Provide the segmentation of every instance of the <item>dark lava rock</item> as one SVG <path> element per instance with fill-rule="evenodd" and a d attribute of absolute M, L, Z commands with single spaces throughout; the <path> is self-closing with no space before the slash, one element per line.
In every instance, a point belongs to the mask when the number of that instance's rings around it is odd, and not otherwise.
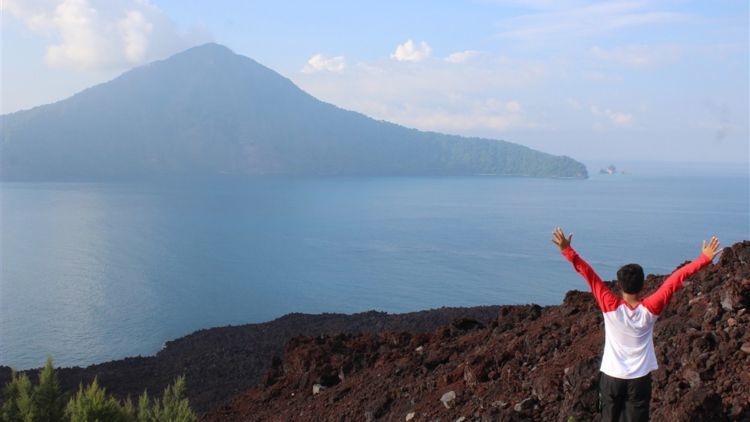
<path fill-rule="evenodd" d="M 478 321 L 474 319 L 468 318 L 462 318 L 455 320 L 451 323 L 451 327 L 459 331 L 467 331 L 484 328 L 485 325 Z"/>
<path fill-rule="evenodd" d="M 188 397 L 194 409 L 200 413 L 223 405 L 228 399 L 260 383 L 271 388 L 284 373 L 281 359 L 291 338 L 301 335 L 308 336 L 333 335 L 339 333 L 374 333 L 385 330 L 395 330 L 403 332 L 391 340 L 397 342 L 412 341 L 410 334 L 429 333 L 459 318 L 487 321 L 494 319 L 501 306 L 479 306 L 469 308 L 445 307 L 408 313 L 396 314 L 374 311 L 351 314 L 328 313 L 316 314 L 290 313 L 270 322 L 206 329 L 166 343 L 165 347 L 154 356 L 128 358 L 85 367 L 59 368 L 58 373 L 62 387 L 69 392 L 76 392 L 80 383 L 89 384 L 96 376 L 100 385 L 119 398 L 138 397 L 146 388 L 150 394 L 159 393 L 178 376 L 185 375 Z M 336 348 L 346 343 L 346 336 L 318 337 L 320 344 L 329 346 L 331 340 Z M 354 367 L 370 366 L 365 356 L 354 356 L 345 364 Z M 11 368 L 0 365 L 0 385 L 4 385 L 10 380 Z M 307 393 L 316 379 L 308 374 Z M 25 371 L 35 380 L 37 370 Z M 326 383 L 331 383 L 334 378 L 325 378 Z M 319 373 L 317 377 L 330 374 Z"/>

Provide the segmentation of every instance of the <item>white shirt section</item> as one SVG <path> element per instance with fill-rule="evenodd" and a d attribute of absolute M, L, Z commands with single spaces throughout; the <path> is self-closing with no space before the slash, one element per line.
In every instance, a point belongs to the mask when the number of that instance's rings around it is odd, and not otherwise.
<path fill-rule="evenodd" d="M 623 379 L 631 379 L 641 377 L 658 368 L 653 342 L 653 328 L 657 317 L 650 312 L 640 303 L 632 310 L 626 303 L 622 303 L 613 311 L 603 313 L 605 325 L 605 346 L 600 370 L 610 376 Z"/>

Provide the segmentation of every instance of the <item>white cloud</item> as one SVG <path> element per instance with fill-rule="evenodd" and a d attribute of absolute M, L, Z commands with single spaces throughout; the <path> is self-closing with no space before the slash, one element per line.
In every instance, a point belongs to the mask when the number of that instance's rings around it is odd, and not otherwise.
<path fill-rule="evenodd" d="M 490 2 L 502 4 L 509 4 L 507 3 L 515 4 L 519 6 L 533 9 L 550 10 L 575 7 L 581 6 L 582 0 L 485 0 L 486 2 Z"/>
<path fill-rule="evenodd" d="M 633 122 L 633 118 L 632 114 L 625 113 L 621 112 L 612 112 L 608 114 L 608 115 L 614 124 L 618 126 L 630 126 Z"/>
<path fill-rule="evenodd" d="M 539 63 L 494 56 L 487 54 L 482 61 L 470 61 L 458 67 L 454 64 L 443 60 L 413 63 L 410 67 L 391 60 L 353 64 L 343 73 L 321 72 L 298 72 L 291 76 L 295 83 L 318 98 L 344 108 L 357 111 L 372 117 L 420 129 L 476 136 L 497 137 L 510 130 L 538 126 L 531 114 L 527 113 L 523 98 L 515 95 L 547 78 L 546 68 Z"/>
<path fill-rule="evenodd" d="M 552 8 L 540 7 L 541 11 L 508 18 L 498 22 L 501 36 L 522 40 L 537 41 L 576 37 L 582 37 L 632 27 L 648 25 L 664 24 L 688 20 L 688 16 L 684 14 L 652 9 L 659 2 L 654 3 L 625 0 L 614 0 L 616 1 L 588 2 L 570 7 Z"/>
<path fill-rule="evenodd" d="M 479 51 L 471 50 L 466 50 L 459 52 L 455 52 L 446 57 L 445 60 L 451 63 L 456 63 L 456 64 L 465 62 L 473 58 L 477 57 L 480 53 Z"/>
<path fill-rule="evenodd" d="M 436 110 L 432 107 L 411 107 L 403 112 L 401 123 L 426 130 L 432 130 L 450 133 L 467 135 L 490 136 L 502 133 L 512 129 L 537 127 L 538 125 L 529 119 L 523 112 L 520 102 L 515 100 L 505 101 L 494 98 L 490 98 L 483 100 L 474 100 L 464 97 L 460 102 L 460 106 L 445 110 Z"/>
<path fill-rule="evenodd" d="M 614 125 L 620 127 L 626 127 L 631 125 L 634 121 L 634 116 L 631 114 L 623 112 L 615 111 L 608 109 L 601 109 L 596 106 L 591 106 L 590 109 L 592 115 L 600 117 L 606 117 Z"/>
<path fill-rule="evenodd" d="M 581 103 L 577 99 L 569 97 L 569 98 L 566 99 L 566 103 L 574 110 L 580 110 L 581 108 Z"/>
<path fill-rule="evenodd" d="M 539 126 L 523 113 L 523 108 L 520 102 L 516 100 L 504 100 L 493 97 L 482 99 L 467 97 L 454 98 L 452 102 L 437 104 L 425 102 L 416 104 L 411 103 L 391 111 L 395 122 L 420 129 L 472 136 L 483 136 L 496 137 L 510 130 L 522 128 L 533 128 Z"/>
<path fill-rule="evenodd" d="M 397 46 L 395 52 L 390 57 L 398 61 L 420 62 L 431 56 L 432 48 L 425 42 L 423 40 L 418 47 L 410 38 L 409 40 Z"/>
<path fill-rule="evenodd" d="M 515 100 L 510 100 L 512 101 L 508 101 L 505 105 L 505 110 L 511 113 L 519 113 L 522 111 L 522 107 L 520 103 L 519 102 Z"/>
<path fill-rule="evenodd" d="M 125 18 L 121 19 L 118 23 L 119 28 L 122 34 L 125 45 L 125 56 L 131 62 L 136 63 L 142 61 L 148 47 L 149 36 L 153 29 L 153 24 L 147 21 L 140 11 L 129 11 Z"/>
<path fill-rule="evenodd" d="M 604 49 L 597 46 L 592 47 L 590 51 L 597 58 L 602 60 L 635 67 L 649 67 L 676 61 L 680 56 L 680 49 L 675 46 L 659 46 L 637 45 L 630 45 L 609 49 Z"/>
<path fill-rule="evenodd" d="M 315 54 L 310 58 L 305 66 L 302 70 L 303 72 L 308 73 L 319 71 L 342 72 L 346 66 L 345 56 L 338 56 L 329 58 L 321 54 Z"/>
<path fill-rule="evenodd" d="M 69 67 L 81 70 L 116 69 L 129 67 L 164 57 L 194 45 L 211 40 L 206 30 L 194 29 L 188 32 L 180 32 L 171 20 L 157 7 L 146 0 L 5 0 L 4 7 L 12 16 L 21 21 L 31 30 L 49 38 L 45 59 L 49 65 L 57 67 Z"/>
<path fill-rule="evenodd" d="M 416 113 L 406 117 L 404 124 L 426 130 L 430 130 L 463 135 L 475 135 L 482 132 L 480 130 L 491 130 L 494 132 L 502 132 L 523 126 L 520 118 L 512 115 L 506 115 L 487 113 L 479 113 L 475 111 L 454 113 L 440 111 L 436 112 L 433 111 L 429 112 Z M 525 125 L 527 128 L 532 126 Z"/>

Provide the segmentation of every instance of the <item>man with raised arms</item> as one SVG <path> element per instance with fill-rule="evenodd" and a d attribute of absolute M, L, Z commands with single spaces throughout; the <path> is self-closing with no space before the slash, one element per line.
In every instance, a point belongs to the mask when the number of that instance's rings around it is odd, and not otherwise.
<path fill-rule="evenodd" d="M 602 421 L 648 421 L 651 395 L 651 372 L 658 368 L 653 342 L 653 325 L 674 293 L 683 286 L 683 280 L 710 263 L 718 251 L 719 241 L 714 235 L 707 244 L 704 240 L 701 253 L 697 259 L 673 272 L 654 293 L 644 298 L 638 298 L 643 287 L 644 275 L 642 267 L 637 264 L 628 264 L 618 270 L 617 279 L 622 292 L 622 298 L 611 292 L 592 268 L 577 253 L 571 246 L 572 234 L 567 237 L 559 226 L 553 232 L 553 241 L 565 257 L 586 280 L 603 314 L 605 326 L 605 342 L 600 371 L 600 394 L 602 405 Z"/>

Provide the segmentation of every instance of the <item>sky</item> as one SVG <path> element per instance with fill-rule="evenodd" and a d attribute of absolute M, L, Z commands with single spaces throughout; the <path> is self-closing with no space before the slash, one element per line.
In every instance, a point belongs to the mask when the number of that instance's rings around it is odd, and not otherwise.
<path fill-rule="evenodd" d="M 381 1 L 121 0 L 0 0 L 2 33 L 1 113 L 8 113 L 61 100 L 92 85 L 105 82 L 127 70 L 206 42 L 218 42 L 275 70 L 321 100 L 380 119 L 423 130 L 507 140 L 545 151 L 591 161 L 750 162 L 749 119 L 749 2 L 742 0 L 690 1 L 591 1 L 565 0 Z"/>

